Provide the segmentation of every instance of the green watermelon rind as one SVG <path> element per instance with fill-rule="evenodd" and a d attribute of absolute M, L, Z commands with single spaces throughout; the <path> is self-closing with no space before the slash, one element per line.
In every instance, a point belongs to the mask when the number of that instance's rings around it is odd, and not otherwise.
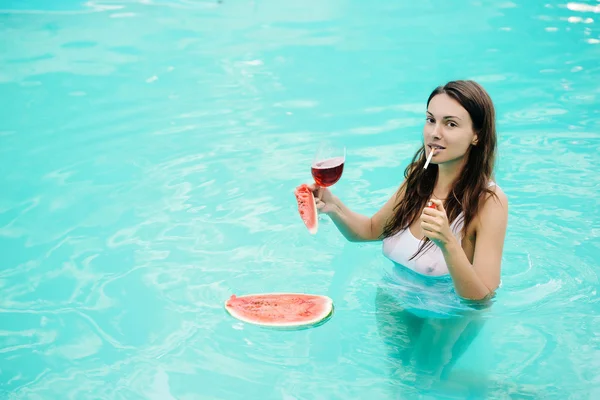
<path fill-rule="evenodd" d="M 299 293 L 282 292 L 278 293 L 260 293 L 235 296 L 240 299 L 257 296 L 276 296 L 280 295 L 293 296 L 312 296 L 321 299 L 325 302 L 324 306 L 326 311 L 309 320 L 298 322 L 277 323 L 271 322 L 262 322 L 244 317 L 235 312 L 235 309 L 227 306 L 228 299 L 224 301 L 224 306 L 229 315 L 242 322 L 267 328 L 282 329 L 299 329 L 317 327 L 325 323 L 333 316 L 334 310 L 333 300 L 329 296 L 306 293 Z"/>

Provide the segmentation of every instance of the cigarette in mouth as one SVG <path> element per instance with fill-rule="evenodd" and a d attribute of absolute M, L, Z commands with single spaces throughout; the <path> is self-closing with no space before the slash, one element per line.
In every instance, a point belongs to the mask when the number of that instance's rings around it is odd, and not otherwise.
<path fill-rule="evenodd" d="M 424 169 L 428 169 L 427 168 L 431 160 L 434 153 L 435 149 L 431 149 L 431 151 L 427 159 L 426 163 L 424 167 Z"/>

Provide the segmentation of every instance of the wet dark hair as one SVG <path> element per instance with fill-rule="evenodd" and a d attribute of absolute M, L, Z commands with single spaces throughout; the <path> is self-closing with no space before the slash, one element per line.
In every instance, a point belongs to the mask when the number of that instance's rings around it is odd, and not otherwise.
<path fill-rule="evenodd" d="M 488 195 L 497 196 L 488 186 L 493 174 L 497 145 L 494 104 L 485 89 L 476 82 L 468 80 L 459 80 L 450 82 L 433 90 L 427 101 L 427 106 L 437 94 L 446 94 L 464 107 L 471 117 L 473 129 L 477 136 L 477 143 L 469 148 L 463 169 L 454 183 L 450 193 L 444 204 L 450 225 L 463 212 L 464 223 L 462 234 L 465 235 L 469 224 Z M 411 162 L 404 171 L 405 180 L 396 195 L 403 197 L 395 208 L 393 217 L 389 220 L 384 228 L 383 237 L 388 237 L 410 226 L 421 214 L 427 202 L 431 198 L 438 173 L 438 166 L 432 163 L 425 170 L 426 154 L 424 144 L 415 154 Z M 415 257 L 432 243 L 426 238 L 411 259 Z"/>

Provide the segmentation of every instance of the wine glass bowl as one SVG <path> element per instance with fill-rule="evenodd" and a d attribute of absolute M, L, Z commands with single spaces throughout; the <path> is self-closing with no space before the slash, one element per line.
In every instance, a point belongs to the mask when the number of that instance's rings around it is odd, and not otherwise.
<path fill-rule="evenodd" d="M 344 146 L 337 146 L 326 143 L 322 143 L 319 147 L 316 153 L 311 166 L 311 173 L 317 185 L 321 187 L 329 187 L 338 182 L 341 177 L 343 172 L 346 154 L 346 150 Z"/>

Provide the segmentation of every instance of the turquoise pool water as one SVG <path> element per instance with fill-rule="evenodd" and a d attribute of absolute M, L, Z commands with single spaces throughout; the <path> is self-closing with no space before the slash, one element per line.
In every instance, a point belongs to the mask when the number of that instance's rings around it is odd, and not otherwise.
<path fill-rule="evenodd" d="M 587 399 L 600 397 L 599 283 L 600 229 L 600 156 L 600 2 L 421 1 L 411 5 L 382 1 L 208 1 L 176 0 L 54 1 L 4 1 L 0 6 L 0 398 L 15 399 L 343 399 L 466 398 L 528 398 Z M 510 217 L 503 263 L 503 285 L 490 310 L 458 321 L 477 334 L 444 383 L 432 380 L 426 372 L 401 364 L 396 299 L 399 289 L 385 279 L 394 270 L 381 253 L 381 244 L 347 244 L 331 223 L 323 219 L 318 236 L 309 235 L 298 217 L 292 188 L 311 179 L 309 165 L 317 145 L 324 136 L 347 145 L 347 166 L 334 190 L 354 211 L 374 213 L 399 185 L 404 167 L 419 144 L 426 97 L 437 84 L 456 78 L 474 78 L 488 88 L 497 106 L 500 149 L 496 179 L 510 198 Z M 224 312 L 222 304 L 232 293 L 303 291 L 331 296 L 337 309 L 332 320 L 315 329 L 284 333 L 255 328 L 235 321 Z M 430 337 L 434 355 L 445 356 L 440 337 Z M 420 305 L 435 311 L 435 303 Z"/>

